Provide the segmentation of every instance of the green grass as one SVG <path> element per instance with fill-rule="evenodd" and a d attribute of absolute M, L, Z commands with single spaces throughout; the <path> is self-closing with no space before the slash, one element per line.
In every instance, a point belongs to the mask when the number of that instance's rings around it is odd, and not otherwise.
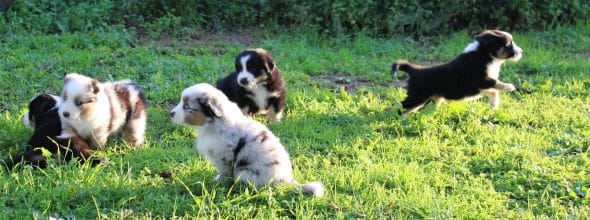
<path fill-rule="evenodd" d="M 59 165 L 54 163 L 45 171 L 22 166 L 11 171 L 0 167 L 0 219 L 19 217 L 74 217 L 78 218 L 173 217 L 267 218 L 282 217 L 309 218 L 461 218 L 590 218 L 590 23 L 540 32 L 514 33 L 516 42 L 526 51 L 521 62 L 505 64 L 500 79 L 515 84 L 520 91 L 513 93 L 501 93 L 501 108 L 493 112 L 485 100 L 453 103 L 436 107 L 430 105 L 422 112 L 402 119 L 396 115 L 406 91 L 392 86 L 394 79 L 390 75 L 390 64 L 397 57 L 419 63 L 438 63 L 454 58 L 472 39 L 465 33 L 419 41 L 408 38 L 375 39 L 359 36 L 353 38 L 325 39 L 304 35 L 279 35 L 257 38 L 251 46 L 225 40 L 193 41 L 174 40 L 169 47 L 147 42 L 131 47 L 124 32 L 116 31 L 54 35 L 6 34 L 0 39 L 0 154 L 5 158 L 23 150 L 31 130 L 20 122 L 29 99 L 42 92 L 60 93 L 64 73 L 79 72 L 102 80 L 130 78 L 138 82 L 146 92 L 150 104 L 146 144 L 138 149 L 130 149 L 116 137 L 110 139 L 108 147 L 96 154 L 109 157 L 113 164 L 94 167 L 72 163 Z M 270 51 L 283 73 L 288 86 L 287 110 L 283 122 L 269 126 L 290 152 L 296 179 L 303 182 L 319 180 L 325 184 L 328 194 L 322 198 L 311 198 L 281 187 L 257 189 L 240 184 L 225 186 L 212 180 L 217 171 L 194 150 L 194 131 L 174 125 L 167 116 L 184 88 L 199 82 L 213 82 L 233 69 L 233 57 L 245 47 L 263 47 Z M 354 91 L 326 81 L 337 75 L 358 83 Z M 171 182 L 158 176 L 163 171 L 170 171 L 175 179 Z"/>

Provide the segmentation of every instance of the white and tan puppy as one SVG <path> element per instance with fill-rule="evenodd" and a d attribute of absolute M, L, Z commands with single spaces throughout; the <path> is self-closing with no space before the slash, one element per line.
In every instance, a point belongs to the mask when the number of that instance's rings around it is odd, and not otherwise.
<path fill-rule="evenodd" d="M 210 161 L 217 169 L 219 174 L 217 178 L 235 178 L 242 182 L 250 182 L 260 187 L 269 183 L 273 185 L 282 184 L 291 184 L 295 186 L 301 186 L 303 192 L 319 197 L 324 195 L 324 187 L 319 181 L 301 185 L 292 176 L 292 166 L 289 155 L 279 140 L 270 130 L 260 123 L 253 120 L 242 114 L 241 110 L 235 103 L 230 101 L 221 91 L 210 85 L 202 83 L 186 88 L 182 93 L 180 102 L 171 112 L 172 119 L 175 123 L 185 125 L 198 130 L 197 145 L 200 154 Z"/>
<path fill-rule="evenodd" d="M 95 148 L 103 149 L 109 135 L 121 131 L 123 132 L 123 138 L 130 144 L 135 147 L 143 143 L 147 116 L 147 104 L 145 96 L 140 88 L 133 82 L 128 80 L 112 82 L 101 83 L 94 79 L 75 73 L 66 74 L 62 95 L 63 102 L 59 109 L 59 114 L 63 121 L 77 134 L 88 142 L 94 150 Z"/>

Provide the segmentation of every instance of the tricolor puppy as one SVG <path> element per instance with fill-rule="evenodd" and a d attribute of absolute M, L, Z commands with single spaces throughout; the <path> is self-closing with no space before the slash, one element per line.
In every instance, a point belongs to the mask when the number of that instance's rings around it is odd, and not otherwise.
<path fill-rule="evenodd" d="M 285 85 L 279 70 L 269 53 L 265 49 L 257 49 L 249 49 L 245 50 L 238 55 L 235 60 L 235 72 L 228 76 L 220 79 L 217 83 L 217 88 L 223 92 L 229 99 L 238 105 L 244 114 L 266 114 L 269 124 L 281 120 L 285 102 L 285 96 L 286 92 Z"/>
<path fill-rule="evenodd" d="M 147 111 L 147 104 L 145 96 L 140 88 L 133 82 L 128 80 L 112 82 L 101 83 L 94 79 L 74 73 L 71 73 L 65 76 L 62 95 L 63 103 L 59 109 L 59 113 L 67 124 L 81 137 L 89 143 L 93 149 L 99 148 L 102 149 L 106 143 L 109 135 L 122 130 L 124 139 L 134 147 L 143 143 L 146 125 Z"/>
<path fill-rule="evenodd" d="M 301 185 L 293 178 L 292 167 L 288 153 L 275 135 L 263 125 L 242 114 L 240 109 L 235 103 L 230 101 L 221 91 L 208 84 L 197 84 L 183 90 L 180 102 L 171 112 L 172 119 L 175 123 L 186 125 L 199 131 L 196 141 L 199 153 L 212 163 L 218 171 L 218 179 L 228 177 L 237 179 L 242 182 L 250 182 L 259 187 L 269 183 L 275 184 L 290 184 L 301 187 L 304 193 L 322 197 L 324 189 L 321 183 L 315 182 Z"/>
<path fill-rule="evenodd" d="M 516 91 L 514 85 L 500 81 L 499 76 L 501 66 L 506 60 L 518 61 L 522 56 L 523 50 L 516 45 L 511 34 L 497 30 L 488 30 L 477 35 L 474 42 L 468 45 L 460 55 L 453 60 L 447 63 L 428 67 L 411 64 L 405 61 L 396 61 L 392 67 L 394 76 L 398 70 L 408 73 L 409 77 L 407 90 L 408 94 L 406 98 L 402 103 L 404 110 L 404 114 L 416 111 L 423 107 L 429 100 L 433 100 L 437 104 L 449 100 L 458 100 L 475 99 L 483 95 L 487 96 L 491 104 L 494 109 L 498 108 L 500 102 L 499 95 L 499 91 Z"/>
<path fill-rule="evenodd" d="M 76 136 L 65 138 L 57 137 L 62 134 L 63 126 L 62 122 L 58 114 L 58 108 L 61 102 L 61 98 L 51 94 L 41 94 L 33 99 L 29 104 L 29 111 L 24 115 L 23 122 L 34 129 L 33 135 L 29 139 L 27 148 L 25 152 L 10 159 L 5 162 L 6 166 L 10 169 L 15 165 L 22 161 L 43 168 L 47 167 L 47 163 L 42 153 L 42 148 L 52 153 L 53 157 L 59 160 L 70 161 L 74 156 L 84 162 L 92 157 L 90 148 L 86 142 L 80 138 Z M 94 165 L 100 163 L 101 160 L 93 156 L 90 162 Z"/>

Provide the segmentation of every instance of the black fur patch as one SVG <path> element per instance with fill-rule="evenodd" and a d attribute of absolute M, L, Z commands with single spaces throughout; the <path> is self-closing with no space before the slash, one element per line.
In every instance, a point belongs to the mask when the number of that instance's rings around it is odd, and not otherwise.
<path fill-rule="evenodd" d="M 233 151 L 234 155 L 234 157 L 233 161 L 236 161 L 237 157 L 245 145 L 246 143 L 245 138 L 240 138 L 237 145 L 236 146 Z"/>
<path fill-rule="evenodd" d="M 238 169 L 246 167 L 251 163 L 246 159 L 241 159 L 237 161 L 235 165 L 235 169 Z"/>
<path fill-rule="evenodd" d="M 199 98 L 198 103 L 204 115 L 209 118 L 219 118 L 207 103 L 206 100 L 202 99 L 200 99 Z"/>

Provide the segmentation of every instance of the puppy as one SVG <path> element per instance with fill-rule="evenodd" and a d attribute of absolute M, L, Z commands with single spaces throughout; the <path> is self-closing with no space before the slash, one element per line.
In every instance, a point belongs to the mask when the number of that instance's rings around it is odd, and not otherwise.
<path fill-rule="evenodd" d="M 6 161 L 5 164 L 10 170 L 14 166 L 22 161 L 43 168 L 47 167 L 47 163 L 42 153 L 42 148 L 50 152 L 56 159 L 68 161 L 74 157 L 78 158 L 83 162 L 89 160 L 94 166 L 102 161 L 96 157 L 92 157 L 90 148 L 86 142 L 77 136 L 66 138 L 57 137 L 62 133 L 63 127 L 57 109 L 61 102 L 61 98 L 51 94 L 41 94 L 33 99 L 29 104 L 29 110 L 23 118 L 23 122 L 34 129 L 33 134 L 28 142 L 27 148 L 25 152 Z"/>
<path fill-rule="evenodd" d="M 238 55 L 235 60 L 235 72 L 228 76 L 217 80 L 217 88 L 223 92 L 229 99 L 238 105 L 244 114 L 266 114 L 269 123 L 277 122 L 281 119 L 285 103 L 286 88 L 280 72 L 269 53 L 265 49 L 249 49 L 245 50 Z"/>
<path fill-rule="evenodd" d="M 94 79 L 75 73 L 66 74 L 62 95 L 63 103 L 59 109 L 59 113 L 63 118 L 66 124 L 72 128 L 77 134 L 88 142 L 93 149 L 102 149 L 106 143 L 109 135 L 122 130 L 124 139 L 133 146 L 135 147 L 143 143 L 146 125 L 147 113 L 147 104 L 144 93 L 134 82 L 127 80 L 122 81 L 101 83 Z"/>
<path fill-rule="evenodd" d="M 402 104 L 405 111 L 404 115 L 410 112 L 414 112 L 420 109 L 430 100 L 434 100 L 435 104 L 439 104 L 447 100 L 467 100 L 479 98 L 482 95 L 487 96 L 491 105 L 495 109 L 499 107 L 500 102 L 499 95 L 499 91 L 516 91 L 514 85 L 500 81 L 499 76 L 501 66 L 506 60 L 518 61 L 522 56 L 523 50 L 516 45 L 511 34 L 498 30 L 488 30 L 477 35 L 474 42 L 468 45 L 460 55 L 453 60 L 447 63 L 428 67 L 411 64 L 405 61 L 397 61 L 392 65 L 393 73 L 396 76 L 398 70 L 408 73 L 409 77 L 408 88 L 407 86 L 408 95 Z"/>
<path fill-rule="evenodd" d="M 242 182 L 249 182 L 261 187 L 268 183 L 276 184 L 290 184 L 301 187 L 304 193 L 322 197 L 324 189 L 321 183 L 315 182 L 301 185 L 292 177 L 292 167 L 289 156 L 277 137 L 263 125 L 242 114 L 240 108 L 232 102 L 219 90 L 208 84 L 197 84 L 184 90 L 179 103 L 171 112 L 172 120 L 178 124 L 183 124 L 198 130 L 197 147 L 200 153 L 215 166 L 219 174 L 217 178 L 233 177 Z"/>

